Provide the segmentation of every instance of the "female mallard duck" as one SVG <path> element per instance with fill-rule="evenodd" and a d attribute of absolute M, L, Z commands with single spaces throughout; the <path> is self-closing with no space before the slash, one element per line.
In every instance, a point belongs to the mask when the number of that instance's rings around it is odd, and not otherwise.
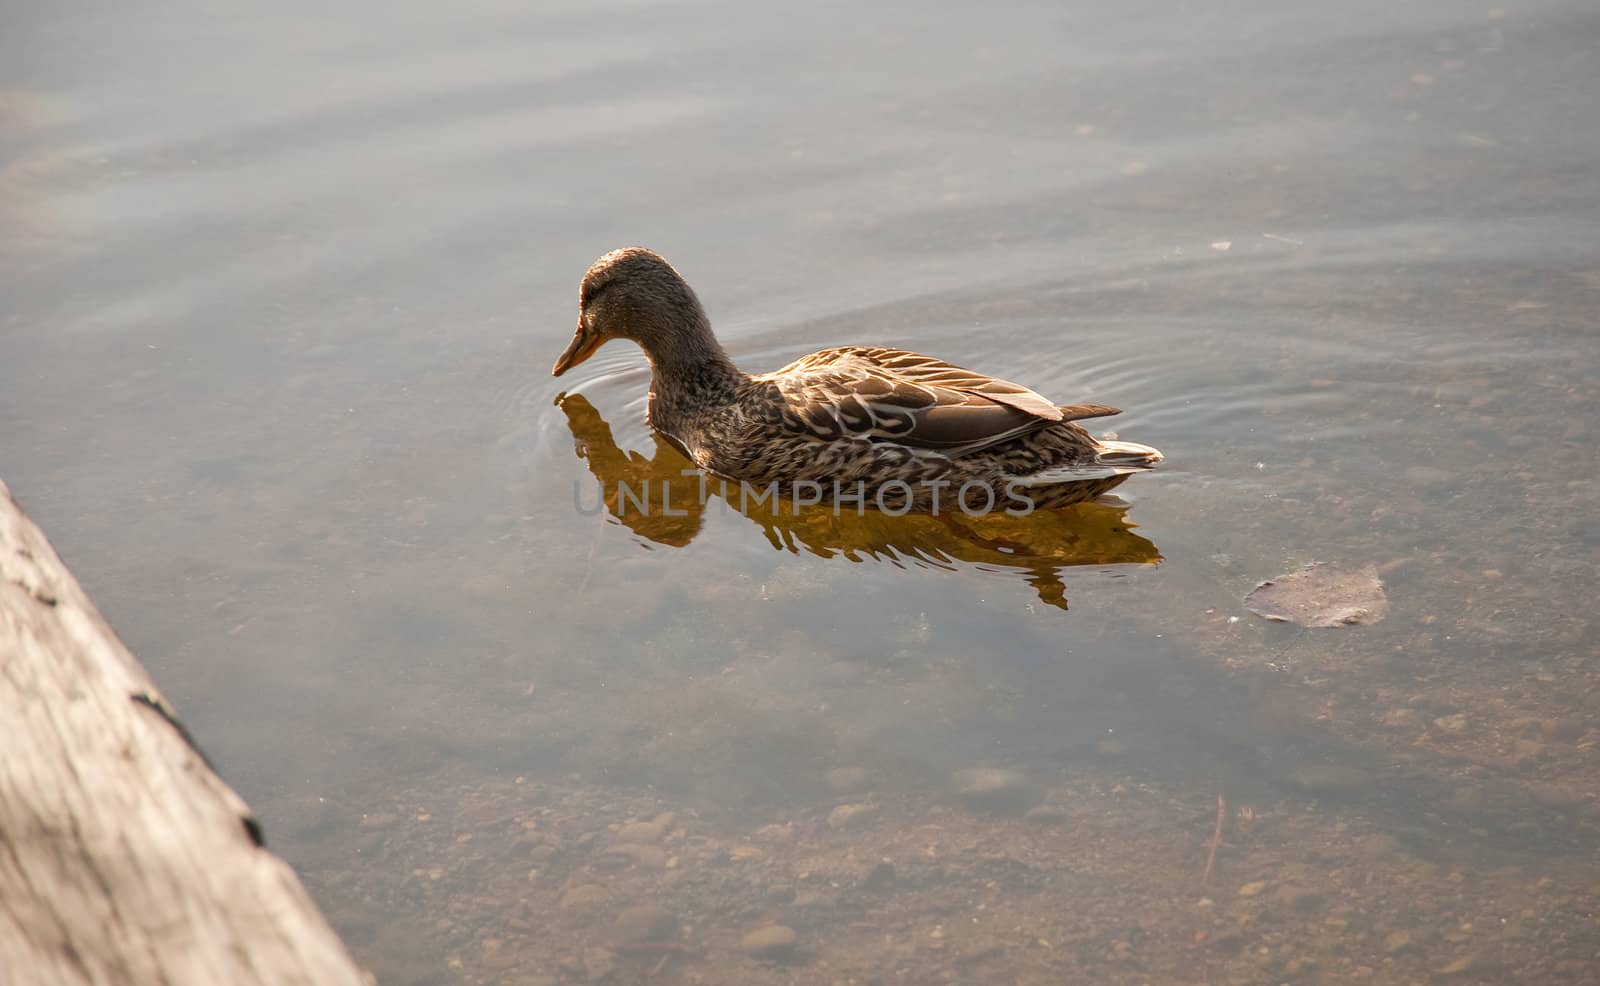
<path fill-rule="evenodd" d="M 1117 414 L 1118 409 L 1096 404 L 1058 405 L 1027 388 L 922 355 L 897 349 L 853 346 L 822 350 L 771 373 L 750 375 L 738 370 L 714 337 L 707 315 L 690 286 L 661 256 L 640 247 L 606 253 L 588 270 L 580 286 L 580 316 L 574 338 L 552 368 L 556 377 L 587 359 L 609 338 L 631 339 L 643 349 L 653 368 L 648 414 L 649 424 L 703 470 L 764 489 L 776 484 L 800 497 L 799 486 L 893 510 L 949 511 L 957 502 L 966 510 L 1054 508 L 1092 499 L 1163 460 L 1157 449 L 1129 442 L 1097 441 L 1073 421 Z"/>

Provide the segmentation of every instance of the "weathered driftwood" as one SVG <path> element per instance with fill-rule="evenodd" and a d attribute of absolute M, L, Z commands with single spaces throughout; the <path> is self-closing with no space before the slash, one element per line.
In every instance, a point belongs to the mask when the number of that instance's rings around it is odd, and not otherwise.
<path fill-rule="evenodd" d="M 24 516 L 0 482 L 0 982 L 22 986 L 97 984 L 230 984 L 369 984 L 286 864 L 262 847 L 260 832 L 243 801 L 210 769 L 136 660 L 122 645 L 36 526 Z"/>

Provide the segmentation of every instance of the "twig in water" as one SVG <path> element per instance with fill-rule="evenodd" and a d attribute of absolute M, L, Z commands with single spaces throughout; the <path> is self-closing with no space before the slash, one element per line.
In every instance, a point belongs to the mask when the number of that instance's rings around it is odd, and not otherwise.
<path fill-rule="evenodd" d="M 1217 813 L 1214 834 L 1209 847 L 1208 855 L 1201 882 L 1203 886 L 1207 885 L 1214 866 L 1216 854 L 1221 842 L 1226 813 L 1226 804 L 1223 794 L 1219 792 L 1217 798 Z"/>

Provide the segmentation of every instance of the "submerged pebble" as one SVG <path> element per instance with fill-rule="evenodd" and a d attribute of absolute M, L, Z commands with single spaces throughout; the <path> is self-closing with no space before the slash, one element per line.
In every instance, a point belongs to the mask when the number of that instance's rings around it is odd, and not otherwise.
<path fill-rule="evenodd" d="M 1042 794 L 1021 772 L 1007 769 L 981 767 L 958 770 L 952 773 L 949 780 L 950 790 L 968 807 L 989 813 L 1005 815 L 1022 815 L 1042 800 Z"/>
<path fill-rule="evenodd" d="M 629 861 L 648 868 L 666 868 L 669 857 L 667 851 L 658 846 L 627 843 L 621 843 L 609 847 L 601 854 L 603 859 L 614 861 Z"/>
<path fill-rule="evenodd" d="M 886 859 L 882 859 L 870 869 L 860 882 L 859 889 L 868 892 L 879 892 L 892 887 L 896 880 L 897 871 L 893 861 Z"/>
<path fill-rule="evenodd" d="M 570 888 L 560 899 L 559 906 L 563 909 L 582 911 L 591 910 L 604 905 L 610 900 L 611 894 L 603 887 L 591 883 Z"/>
<path fill-rule="evenodd" d="M 831 828 L 840 829 L 859 823 L 872 816 L 876 810 L 874 806 L 866 804 L 848 804 L 835 807 L 828 816 L 828 824 Z"/>
<path fill-rule="evenodd" d="M 1055 824 L 1067 821 L 1069 817 L 1068 813 L 1063 807 L 1056 805 L 1038 805 L 1025 812 L 1024 817 L 1028 821 L 1040 824 Z"/>
<path fill-rule="evenodd" d="M 772 924 L 747 932 L 741 939 L 739 945 L 740 949 L 750 955 L 766 958 L 779 958 L 791 954 L 797 945 L 798 937 L 793 929 L 784 925 Z"/>
<path fill-rule="evenodd" d="M 628 944 L 665 940 L 676 934 L 679 922 L 675 914 L 665 908 L 650 904 L 640 904 L 627 907 L 618 914 L 613 924 L 613 933 L 617 941 Z"/>
<path fill-rule="evenodd" d="M 605 979 L 611 975 L 615 968 L 615 954 L 608 949 L 601 947 L 591 947 L 585 949 L 582 955 L 581 964 L 586 978 L 592 982 L 598 982 Z"/>
<path fill-rule="evenodd" d="M 1319 891 L 1296 885 L 1286 885 L 1278 888 L 1274 893 L 1275 899 L 1294 911 L 1301 913 L 1311 913 L 1322 909 L 1327 903 L 1327 896 Z"/>
<path fill-rule="evenodd" d="M 673 813 L 668 812 L 660 815 L 651 821 L 637 821 L 623 825 L 616 831 L 614 839 L 615 843 L 650 844 L 658 842 L 666 835 L 674 819 Z"/>
<path fill-rule="evenodd" d="M 1319 794 L 1353 794 L 1370 785 L 1371 777 L 1367 771 L 1359 768 L 1334 765 L 1307 765 L 1296 768 L 1289 776 L 1290 781 L 1307 792 Z"/>
<path fill-rule="evenodd" d="M 1561 741 L 1571 741 L 1577 739 L 1585 733 L 1585 725 L 1579 721 L 1568 719 L 1547 718 L 1539 721 L 1538 728 L 1546 739 Z"/>

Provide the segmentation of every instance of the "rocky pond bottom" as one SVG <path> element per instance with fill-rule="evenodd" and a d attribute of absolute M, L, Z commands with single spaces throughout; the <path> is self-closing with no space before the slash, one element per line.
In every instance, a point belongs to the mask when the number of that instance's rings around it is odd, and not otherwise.
<path fill-rule="evenodd" d="M 592 982 L 728 984 L 1318 982 L 1589 982 L 1600 946 L 1600 875 L 1593 861 L 1529 856 L 1510 846 L 1484 849 L 1500 835 L 1547 826 L 1584 800 L 1548 791 L 1490 806 L 1502 793 L 1462 776 L 1446 802 L 1495 817 L 1503 832 L 1476 830 L 1453 836 L 1385 824 L 1371 809 L 1383 781 L 1356 768 L 1300 768 L 1285 797 L 1245 800 L 1198 789 L 1176 791 L 1117 774 L 1124 751 L 1108 741 L 1093 769 L 1067 770 L 1048 778 L 989 768 L 955 771 L 938 790 L 908 790 L 871 768 L 836 766 L 823 776 L 831 795 L 808 807 L 775 810 L 763 820 L 653 793 L 562 779 L 497 778 L 447 790 L 426 785 L 375 800 L 359 812 L 325 807 L 317 823 L 360 832 L 336 842 L 355 856 L 313 853 L 301 863 L 307 882 L 356 953 L 387 984 L 441 981 L 529 986 Z M 1524 742 L 1543 746 L 1561 728 L 1529 722 Z"/>

